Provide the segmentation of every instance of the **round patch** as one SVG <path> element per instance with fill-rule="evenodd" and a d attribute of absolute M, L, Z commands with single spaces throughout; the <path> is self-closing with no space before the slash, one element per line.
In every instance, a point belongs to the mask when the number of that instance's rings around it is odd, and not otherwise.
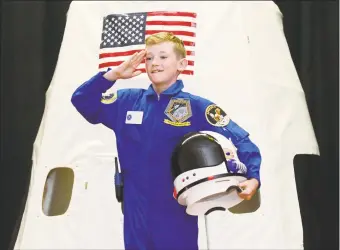
<path fill-rule="evenodd" d="M 101 102 L 104 104 L 110 104 L 114 103 L 117 99 L 117 92 L 113 92 L 115 93 L 103 94 L 102 95 Z"/>
<path fill-rule="evenodd" d="M 213 104 L 214 105 L 210 105 L 206 108 L 205 115 L 205 116 L 207 120 L 211 125 L 219 127 L 223 127 L 229 124 L 230 119 L 224 111 L 219 107 L 218 106 Z"/>

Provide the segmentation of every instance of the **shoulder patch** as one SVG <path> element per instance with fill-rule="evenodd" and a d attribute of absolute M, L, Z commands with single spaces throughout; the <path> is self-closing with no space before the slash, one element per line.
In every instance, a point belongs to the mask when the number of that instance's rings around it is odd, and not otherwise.
<path fill-rule="evenodd" d="M 221 108 L 214 104 L 212 104 L 207 107 L 205 111 L 205 115 L 206 119 L 208 122 L 210 124 L 217 127 L 223 127 L 229 124 L 230 120 L 230 119 L 228 116 Z"/>
<path fill-rule="evenodd" d="M 118 93 L 116 90 L 115 92 L 106 94 L 107 93 L 103 94 L 102 95 L 101 102 L 104 104 L 109 104 L 113 103 L 117 100 L 118 94 Z"/>

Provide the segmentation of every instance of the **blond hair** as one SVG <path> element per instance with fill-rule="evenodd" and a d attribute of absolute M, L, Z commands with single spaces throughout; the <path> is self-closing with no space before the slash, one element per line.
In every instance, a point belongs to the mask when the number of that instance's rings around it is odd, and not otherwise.
<path fill-rule="evenodd" d="M 176 36 L 169 32 L 160 32 L 149 36 L 146 40 L 146 46 L 149 46 L 159 44 L 165 42 L 172 42 L 174 45 L 174 50 L 176 54 L 180 56 L 180 58 L 185 58 L 186 56 L 186 49 L 185 49 L 183 41 Z"/>

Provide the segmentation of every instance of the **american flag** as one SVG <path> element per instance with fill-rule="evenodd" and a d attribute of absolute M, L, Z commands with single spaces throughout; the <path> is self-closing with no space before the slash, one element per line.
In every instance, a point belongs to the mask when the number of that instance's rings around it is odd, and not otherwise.
<path fill-rule="evenodd" d="M 140 13 L 113 14 L 106 16 L 103 21 L 103 27 L 99 58 L 99 70 L 105 70 L 119 65 L 135 53 L 140 51 L 145 48 L 145 39 L 152 34 L 164 31 L 171 32 L 182 40 L 187 51 L 188 67 L 181 74 L 190 75 L 194 75 L 194 54 L 196 31 L 196 14 L 191 12 L 138 12 Z M 137 69 L 145 73 L 145 65 L 143 61 Z"/>

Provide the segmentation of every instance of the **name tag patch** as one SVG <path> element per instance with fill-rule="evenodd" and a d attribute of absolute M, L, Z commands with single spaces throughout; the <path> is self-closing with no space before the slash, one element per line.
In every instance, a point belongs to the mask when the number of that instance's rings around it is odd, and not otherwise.
<path fill-rule="evenodd" d="M 143 111 L 128 111 L 126 115 L 126 119 L 125 123 L 128 124 L 142 124 L 143 118 Z"/>

